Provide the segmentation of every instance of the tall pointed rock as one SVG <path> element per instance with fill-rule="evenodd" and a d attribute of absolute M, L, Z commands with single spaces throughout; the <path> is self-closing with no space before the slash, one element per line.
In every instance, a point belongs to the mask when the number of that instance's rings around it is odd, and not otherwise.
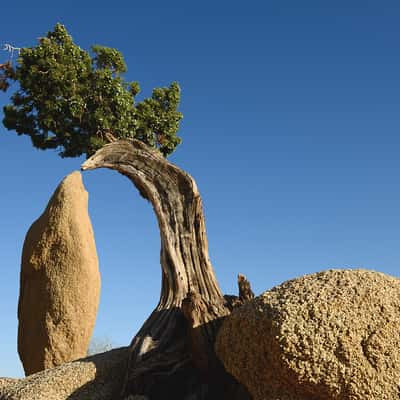
<path fill-rule="evenodd" d="M 44 212 L 31 226 L 26 236 L 23 248 L 20 281 L 20 292 L 18 308 L 18 350 L 26 375 L 57 366 L 63 363 L 85 356 L 95 323 L 100 293 L 100 276 L 95 242 L 91 223 L 88 213 L 88 194 L 83 185 L 80 172 L 76 171 L 66 177 L 57 188 L 50 200 Z"/>

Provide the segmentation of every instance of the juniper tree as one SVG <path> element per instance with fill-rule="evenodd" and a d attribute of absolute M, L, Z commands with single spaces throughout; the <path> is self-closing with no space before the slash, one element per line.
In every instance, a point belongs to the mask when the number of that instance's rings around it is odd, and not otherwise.
<path fill-rule="evenodd" d="M 180 100 L 180 87 L 175 81 L 168 87 L 154 89 L 151 97 L 135 103 L 135 98 L 140 91 L 139 82 L 126 82 L 122 75 L 128 70 L 123 57 L 118 50 L 98 45 L 92 46 L 90 52 L 82 49 L 75 43 L 63 25 L 58 24 L 45 37 L 39 38 L 39 43 L 33 47 L 21 49 L 15 67 L 10 62 L 0 65 L 0 90 L 6 91 L 12 82 L 17 82 L 19 87 L 11 96 L 11 103 L 4 107 L 4 126 L 20 135 L 29 135 L 35 147 L 41 149 L 58 149 L 61 157 L 89 156 L 104 145 L 110 135 L 116 138 L 135 138 L 152 147 L 158 148 L 164 156 L 170 155 L 181 141 L 177 134 L 182 114 L 177 110 Z"/>
<path fill-rule="evenodd" d="M 17 65 L 4 64 L 0 78 L 0 88 L 6 90 L 11 82 L 18 82 L 21 88 L 12 95 L 12 103 L 5 107 L 4 123 L 7 128 L 31 136 L 34 146 L 42 149 L 58 148 L 62 157 L 71 157 L 83 154 L 90 156 L 81 166 L 83 170 L 110 168 L 128 177 L 139 190 L 143 197 L 151 202 L 159 223 L 161 244 L 160 258 L 162 275 L 160 302 L 131 341 L 123 386 L 112 398 L 127 400 L 138 394 L 154 400 L 172 398 L 179 400 L 249 400 L 249 393 L 229 375 L 215 353 L 214 344 L 218 330 L 223 320 L 231 311 L 253 297 L 248 281 L 242 275 L 238 276 L 239 296 L 223 296 L 208 255 L 208 245 L 201 197 L 194 179 L 188 174 L 161 156 L 170 154 L 181 141 L 176 135 L 182 115 L 177 111 L 180 97 L 178 84 L 174 83 L 166 88 L 154 89 L 152 97 L 136 104 L 134 99 L 140 89 L 136 82 L 125 82 L 122 77 L 126 67 L 123 57 L 117 50 L 93 45 L 91 54 L 76 46 L 63 26 L 58 24 L 46 37 L 39 40 L 38 46 L 21 50 Z M 109 136 L 119 139 L 104 146 Z M 140 280 L 139 275 L 132 285 L 132 292 Z"/>

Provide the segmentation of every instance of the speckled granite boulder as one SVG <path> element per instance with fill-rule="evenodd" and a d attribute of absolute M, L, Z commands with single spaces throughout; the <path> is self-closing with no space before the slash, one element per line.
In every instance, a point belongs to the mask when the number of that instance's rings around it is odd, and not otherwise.
<path fill-rule="evenodd" d="M 5 386 L 0 387 L 0 400 L 96 400 L 111 400 L 118 399 L 125 375 L 128 356 L 128 348 L 124 347 L 61 365 L 61 366 L 36 373 L 26 378 L 17 380 L 13 383 L 8 382 Z"/>
<path fill-rule="evenodd" d="M 38 372 L 80 358 L 85 357 L 96 319 L 100 292 L 100 276 L 95 242 L 88 210 L 88 194 L 83 186 L 81 172 L 77 171 L 67 176 L 57 188 L 43 213 L 31 226 L 26 236 L 22 254 L 18 311 L 18 350 L 26 375 Z"/>
<path fill-rule="evenodd" d="M 216 341 L 216 351 L 228 371 L 247 387 L 255 400 L 394 400 L 400 397 L 400 279 L 376 272 L 364 270 L 331 270 L 288 281 L 268 291 L 235 311 L 224 322 Z"/>

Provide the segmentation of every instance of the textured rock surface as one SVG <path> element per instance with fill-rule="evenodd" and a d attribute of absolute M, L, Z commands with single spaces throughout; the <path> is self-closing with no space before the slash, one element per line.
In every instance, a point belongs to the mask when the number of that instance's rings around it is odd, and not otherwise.
<path fill-rule="evenodd" d="M 0 388 L 0 400 L 100 400 L 111 400 L 118 399 L 125 373 L 128 360 L 128 348 L 124 347 L 68 363 L 52 369 L 45 370 Z"/>
<path fill-rule="evenodd" d="M 400 398 L 400 280 L 377 272 L 362 270 L 331 270 L 306 276 L 283 283 L 236 310 L 224 322 L 217 339 L 216 350 L 228 371 L 248 388 L 255 400 L 394 400 Z"/>
<path fill-rule="evenodd" d="M 100 291 L 100 277 L 94 237 L 88 211 L 88 195 L 84 188 L 80 172 L 74 172 L 66 177 L 55 191 L 44 212 L 31 226 L 26 236 L 23 248 L 20 282 L 20 293 L 18 309 L 18 351 L 27 375 L 71 361 L 85 356 L 96 318 Z"/>
<path fill-rule="evenodd" d="M 18 379 L 11 378 L 7 378 L 1 377 L 0 380 L 0 396 L 2 392 L 2 391 L 5 387 L 18 381 Z"/>

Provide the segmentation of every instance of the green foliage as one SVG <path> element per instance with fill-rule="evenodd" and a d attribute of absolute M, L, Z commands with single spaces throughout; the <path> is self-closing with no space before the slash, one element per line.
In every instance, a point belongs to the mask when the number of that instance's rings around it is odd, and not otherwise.
<path fill-rule="evenodd" d="M 5 106 L 3 123 L 6 128 L 31 137 L 34 146 L 41 149 L 59 149 L 61 157 L 90 156 L 107 142 L 106 135 L 111 134 L 117 138 L 136 138 L 155 148 L 159 149 L 164 156 L 170 155 L 181 141 L 177 134 L 182 114 L 177 111 L 180 100 L 180 86 L 175 82 L 168 87 L 154 89 L 151 97 L 135 104 L 135 96 L 141 91 L 138 82 L 126 82 L 121 75 L 128 69 L 121 53 L 115 49 L 96 45 L 91 47 L 92 55 L 75 44 L 63 25 L 57 24 L 35 47 L 22 49 L 15 68 L 8 63 L 0 67 L 0 90 L 6 91 L 12 81 L 19 82 L 19 89 L 11 97 L 11 104 Z"/>
<path fill-rule="evenodd" d="M 7 62 L 3 64 L 0 64 L 0 89 L 1 91 L 5 91 L 9 88 L 10 84 L 9 81 L 15 79 L 15 73 L 13 68 L 11 62 Z"/>

